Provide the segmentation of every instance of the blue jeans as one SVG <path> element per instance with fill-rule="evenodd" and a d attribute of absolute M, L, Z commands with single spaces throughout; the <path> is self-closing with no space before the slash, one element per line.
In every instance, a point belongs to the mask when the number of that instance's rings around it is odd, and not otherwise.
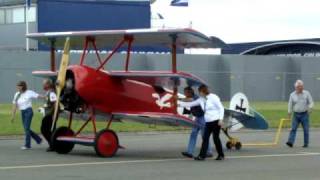
<path fill-rule="evenodd" d="M 42 139 L 35 133 L 30 128 L 33 116 L 33 112 L 32 108 L 28 108 L 24 110 L 21 110 L 22 121 L 25 133 L 25 147 L 30 148 L 31 148 L 31 136 L 38 144 L 41 143 Z"/>
<path fill-rule="evenodd" d="M 196 145 L 197 139 L 197 137 L 199 133 L 200 130 L 201 132 L 202 138 L 204 135 L 205 125 L 205 121 L 204 117 L 197 117 L 195 121 L 196 121 L 196 123 L 194 127 L 192 129 L 189 140 L 187 152 L 190 154 L 193 154 Z M 212 154 L 212 146 L 210 142 L 207 150 L 207 154 Z"/>
<path fill-rule="evenodd" d="M 291 129 L 289 137 L 288 142 L 294 144 L 296 135 L 296 132 L 300 122 L 303 128 L 304 134 L 304 145 L 308 146 L 309 142 L 309 116 L 308 112 L 303 112 L 305 113 L 294 113 L 292 121 L 292 129 Z"/>

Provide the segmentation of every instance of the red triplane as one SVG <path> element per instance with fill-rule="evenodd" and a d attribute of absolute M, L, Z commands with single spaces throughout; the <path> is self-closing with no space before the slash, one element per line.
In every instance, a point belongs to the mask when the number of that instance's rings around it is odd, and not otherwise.
<path fill-rule="evenodd" d="M 178 86 L 197 86 L 206 82 L 191 74 L 177 71 L 177 61 L 176 56 L 177 48 L 213 48 L 218 47 L 224 43 L 217 38 L 213 37 L 210 38 L 192 29 L 138 29 L 134 30 L 113 30 L 91 31 L 65 32 L 41 33 L 28 34 L 27 37 L 38 41 L 51 47 L 51 71 L 36 71 L 32 73 L 38 76 L 57 78 L 57 95 L 60 101 L 56 103 L 56 106 L 53 119 L 56 120 L 59 114 L 58 109 L 59 104 L 64 105 L 64 112 L 68 112 L 68 126 L 58 127 L 54 132 L 52 138 L 52 144 L 54 149 L 59 153 L 69 153 L 73 148 L 75 144 L 93 146 L 97 154 L 104 157 L 111 157 L 115 155 L 120 146 L 118 136 L 114 131 L 110 129 L 112 122 L 116 119 L 127 119 L 134 120 L 145 123 L 153 123 L 180 126 L 191 126 L 195 123 L 191 119 L 178 113 L 177 103 L 173 101 L 173 95 L 177 95 L 178 91 Z M 167 47 L 171 47 L 172 61 L 172 69 L 169 71 L 132 71 L 129 69 L 130 59 L 130 54 L 132 45 L 138 46 L 155 45 L 161 45 Z M 126 45 L 127 51 L 123 71 L 108 71 L 104 69 L 111 58 L 119 49 Z M 83 47 L 83 52 L 78 65 L 69 65 L 70 49 L 78 49 Z M 80 129 L 76 132 L 72 130 L 72 121 L 74 116 L 81 116 L 88 115 L 87 119 Z M 98 64 L 96 67 L 85 65 L 86 57 L 90 50 L 96 54 Z M 55 69 L 55 54 L 56 48 L 64 48 L 60 68 L 58 72 Z M 106 128 L 98 131 L 96 127 L 96 116 L 105 117 L 106 121 Z M 90 121 L 93 126 L 93 132 L 94 136 L 84 136 L 80 135 L 81 132 Z M 99 50 L 111 47 L 114 45 L 113 50 L 103 60 Z"/>

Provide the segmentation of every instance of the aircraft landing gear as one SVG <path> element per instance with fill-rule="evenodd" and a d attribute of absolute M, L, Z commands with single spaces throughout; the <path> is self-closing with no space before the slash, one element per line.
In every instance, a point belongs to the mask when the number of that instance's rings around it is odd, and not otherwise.
<path fill-rule="evenodd" d="M 233 138 L 235 137 L 230 136 L 227 129 L 222 129 L 225 135 L 227 136 L 228 140 L 226 144 L 226 148 L 230 150 L 233 148 L 237 149 L 235 150 L 240 150 L 242 146 L 242 144 L 239 140 L 238 138 Z"/>
<path fill-rule="evenodd" d="M 94 147 L 97 154 L 98 155 L 102 157 L 111 157 L 115 155 L 119 147 L 119 142 L 117 134 L 113 131 L 109 129 L 106 129 L 102 130 L 97 134 L 95 139 L 95 143 Z"/>
<path fill-rule="evenodd" d="M 230 138 L 228 142 L 227 140 L 226 146 L 228 150 L 229 148 L 229 150 L 233 148 L 233 146 L 236 150 L 240 150 L 242 146 L 242 144 L 239 140 L 235 138 L 231 138 L 231 140 Z"/>
<path fill-rule="evenodd" d="M 75 144 L 73 142 L 63 141 L 59 141 L 58 138 L 63 136 L 66 137 L 71 137 L 75 134 L 74 133 L 70 128 L 66 127 L 59 127 L 54 131 L 52 136 L 51 139 L 51 143 L 52 149 L 54 149 L 57 153 L 62 154 L 66 154 L 70 152 L 73 148 Z"/>

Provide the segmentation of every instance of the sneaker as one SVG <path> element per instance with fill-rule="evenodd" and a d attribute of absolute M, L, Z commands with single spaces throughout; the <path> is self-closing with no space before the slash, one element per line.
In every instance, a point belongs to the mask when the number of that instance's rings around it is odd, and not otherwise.
<path fill-rule="evenodd" d="M 193 155 L 187 152 L 182 152 L 181 154 L 186 157 L 191 158 L 193 158 Z"/>
<path fill-rule="evenodd" d="M 220 154 L 215 160 L 219 161 L 224 160 L 224 156 L 220 156 Z"/>
<path fill-rule="evenodd" d="M 28 150 L 32 148 L 30 147 L 22 146 L 21 149 L 22 150 Z"/>
<path fill-rule="evenodd" d="M 289 142 L 287 142 L 286 145 L 291 148 L 293 147 L 293 144 Z"/>
<path fill-rule="evenodd" d="M 308 145 L 304 145 L 301 147 L 305 148 L 308 148 Z"/>
<path fill-rule="evenodd" d="M 206 159 L 200 156 L 198 156 L 193 159 L 199 161 L 204 161 Z"/>

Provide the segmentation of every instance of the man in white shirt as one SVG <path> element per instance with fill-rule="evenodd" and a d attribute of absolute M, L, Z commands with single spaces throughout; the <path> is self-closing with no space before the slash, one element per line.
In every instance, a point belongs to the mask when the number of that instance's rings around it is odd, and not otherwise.
<path fill-rule="evenodd" d="M 213 138 L 214 142 L 218 155 L 216 159 L 217 160 L 222 160 L 224 159 L 224 155 L 220 138 L 219 136 L 221 128 L 223 122 L 224 112 L 224 108 L 221 102 L 219 97 L 217 95 L 210 93 L 208 88 L 206 85 L 202 85 L 198 88 L 201 98 L 198 99 L 192 102 L 184 102 L 178 101 L 178 105 L 182 107 L 192 107 L 200 105 L 203 109 L 205 113 L 205 120 L 206 122 L 202 145 L 200 153 L 198 157 L 195 157 L 195 160 L 205 160 L 209 142 L 209 138 L 211 134 L 212 132 L 213 134 Z"/>
<path fill-rule="evenodd" d="M 296 135 L 296 132 L 299 125 L 301 123 L 303 128 L 304 134 L 304 143 L 303 148 L 307 148 L 309 144 L 309 114 L 313 108 L 314 104 L 311 94 L 306 90 L 304 90 L 304 85 L 302 80 L 297 80 L 295 84 L 295 91 L 290 94 L 290 96 L 288 104 L 288 113 L 289 119 L 290 119 L 292 115 L 292 128 L 290 132 L 289 138 L 287 143 L 286 143 L 289 147 L 293 147 Z"/>

